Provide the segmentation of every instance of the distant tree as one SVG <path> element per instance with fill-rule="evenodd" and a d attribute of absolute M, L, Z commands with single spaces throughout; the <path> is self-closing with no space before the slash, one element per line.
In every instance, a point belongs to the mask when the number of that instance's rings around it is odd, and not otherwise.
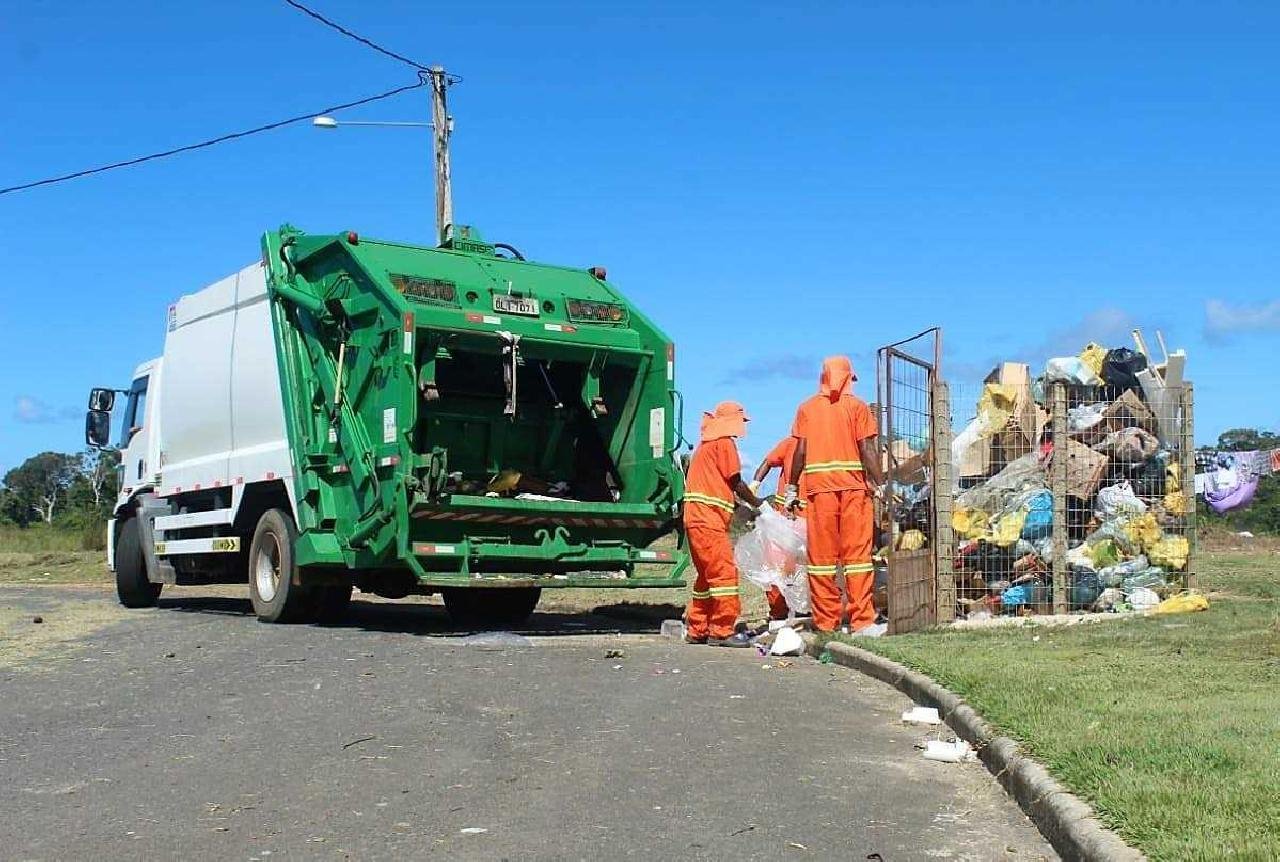
<path fill-rule="evenodd" d="M 1219 437 L 1217 447 L 1218 451 L 1253 451 L 1280 448 L 1280 435 L 1272 432 L 1250 428 L 1234 428 L 1223 432 Z"/>
<path fill-rule="evenodd" d="M 118 466 L 120 462 L 120 453 L 116 450 L 97 450 L 89 449 L 80 456 L 80 471 L 68 493 L 68 501 L 71 507 L 83 510 L 99 513 L 113 503 L 118 492 Z"/>
<path fill-rule="evenodd" d="M 18 523 L 29 523 L 32 512 L 45 522 L 51 524 L 60 504 L 65 502 L 70 488 L 81 475 L 82 459 L 80 455 L 54 452 L 44 452 L 29 458 L 20 466 L 8 471 L 4 478 L 4 485 L 15 500 L 14 507 L 19 514 Z"/>

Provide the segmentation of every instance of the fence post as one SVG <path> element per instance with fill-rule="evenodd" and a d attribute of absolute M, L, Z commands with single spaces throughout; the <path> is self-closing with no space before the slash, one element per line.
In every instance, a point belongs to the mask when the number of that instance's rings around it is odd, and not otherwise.
<path fill-rule="evenodd" d="M 1195 564 L 1198 554 L 1197 517 L 1197 498 L 1195 492 L 1194 398 L 1193 384 L 1185 381 L 1182 386 L 1181 409 L 1181 438 L 1179 442 L 1179 477 L 1180 489 L 1186 502 L 1185 527 L 1189 550 L 1187 566 L 1184 575 L 1184 589 L 1196 588 Z"/>
<path fill-rule="evenodd" d="M 949 388 L 945 382 L 934 379 L 932 389 L 932 413 L 931 417 L 933 465 L 932 487 L 934 536 L 932 540 L 934 561 L 936 612 L 936 621 L 940 624 L 953 622 L 956 616 L 956 587 L 953 563 L 954 541 L 952 526 L 952 500 L 953 466 L 951 460 L 951 417 Z"/>
<path fill-rule="evenodd" d="M 1050 487 L 1052 498 L 1052 533 L 1053 557 L 1051 569 L 1052 573 L 1052 597 L 1054 614 L 1065 614 L 1069 612 L 1068 596 L 1067 535 L 1066 513 L 1068 489 L 1068 423 L 1065 386 L 1056 382 L 1051 389 L 1051 423 L 1054 445 L 1050 475 Z"/>

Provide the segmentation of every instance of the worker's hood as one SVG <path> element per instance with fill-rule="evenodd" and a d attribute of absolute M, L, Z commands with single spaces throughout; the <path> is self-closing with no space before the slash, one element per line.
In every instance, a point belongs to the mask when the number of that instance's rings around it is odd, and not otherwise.
<path fill-rule="evenodd" d="M 746 423 L 750 420 L 741 404 L 727 400 L 717 405 L 713 411 L 703 413 L 700 438 L 702 442 L 707 442 L 725 437 L 746 437 Z"/>
<path fill-rule="evenodd" d="M 820 380 L 820 394 L 826 397 L 833 402 L 852 392 L 852 383 L 858 379 L 850 360 L 847 356 L 835 356 L 824 359 Z"/>

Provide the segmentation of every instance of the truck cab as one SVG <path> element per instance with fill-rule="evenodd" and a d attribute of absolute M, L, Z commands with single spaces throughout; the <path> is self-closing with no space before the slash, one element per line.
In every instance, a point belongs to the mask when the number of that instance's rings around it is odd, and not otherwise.
<path fill-rule="evenodd" d="M 121 453 L 119 493 L 115 509 L 128 505 L 136 494 L 154 487 L 155 477 L 160 465 L 159 403 L 160 381 L 163 364 L 161 357 L 140 364 L 133 374 L 130 386 L 119 393 L 123 399 L 118 444 Z"/>

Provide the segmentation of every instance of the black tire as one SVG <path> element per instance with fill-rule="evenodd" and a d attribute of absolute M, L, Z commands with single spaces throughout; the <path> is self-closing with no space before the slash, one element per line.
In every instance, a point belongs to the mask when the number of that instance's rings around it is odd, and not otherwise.
<path fill-rule="evenodd" d="M 533 612 L 540 598 L 541 588 L 514 588 L 469 587 L 465 588 L 446 588 L 442 590 L 443 600 L 452 621 L 460 626 L 516 627 L 526 622 Z"/>
<path fill-rule="evenodd" d="M 136 518 L 131 518 L 121 524 L 115 551 L 115 566 L 117 593 L 121 604 L 129 608 L 147 608 L 156 606 L 163 585 L 150 582 L 147 577 L 139 526 Z"/>
<path fill-rule="evenodd" d="M 313 591 L 304 586 L 294 583 L 296 529 L 291 516 L 281 509 L 273 508 L 262 515 L 255 530 L 248 555 L 247 577 L 250 595 L 254 610 L 260 621 L 271 623 L 288 623 L 305 622 L 313 618 L 316 610 Z"/>
<path fill-rule="evenodd" d="M 351 601 L 353 588 L 351 584 L 344 585 L 322 585 L 314 588 L 315 592 L 314 600 L 316 620 L 323 624 L 333 624 L 341 622 L 348 612 Z"/>

